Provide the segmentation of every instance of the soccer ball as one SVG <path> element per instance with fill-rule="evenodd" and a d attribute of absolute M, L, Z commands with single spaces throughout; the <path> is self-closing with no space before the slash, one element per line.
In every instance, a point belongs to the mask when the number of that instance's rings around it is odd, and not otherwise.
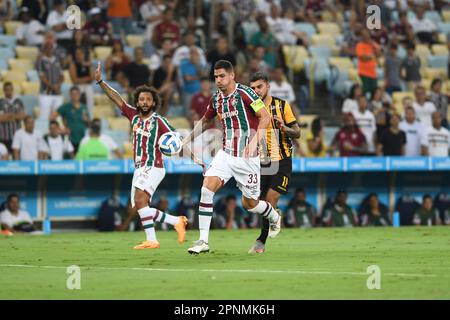
<path fill-rule="evenodd" d="M 161 153 L 167 156 L 172 156 L 179 153 L 181 150 L 181 144 L 182 144 L 180 139 L 178 133 L 174 132 L 168 132 L 161 135 L 161 136 L 158 143 Z"/>

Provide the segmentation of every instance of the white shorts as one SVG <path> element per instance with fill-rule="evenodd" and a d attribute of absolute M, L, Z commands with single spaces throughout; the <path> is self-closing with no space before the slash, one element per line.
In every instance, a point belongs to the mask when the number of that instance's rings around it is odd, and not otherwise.
<path fill-rule="evenodd" d="M 235 179 L 238 187 L 246 198 L 250 198 L 258 201 L 260 194 L 260 157 L 245 158 L 241 157 L 235 157 L 228 154 L 224 150 L 219 150 L 217 154 L 214 158 L 204 176 L 214 176 L 219 177 L 225 185 L 232 176 Z"/>
<path fill-rule="evenodd" d="M 135 169 L 132 182 L 131 191 L 131 203 L 132 207 L 135 207 L 135 203 L 134 199 L 135 193 L 136 188 L 141 190 L 147 193 L 150 197 L 149 201 L 150 203 L 151 199 L 157 188 L 163 179 L 165 175 L 165 168 L 149 167 L 142 167 Z"/>

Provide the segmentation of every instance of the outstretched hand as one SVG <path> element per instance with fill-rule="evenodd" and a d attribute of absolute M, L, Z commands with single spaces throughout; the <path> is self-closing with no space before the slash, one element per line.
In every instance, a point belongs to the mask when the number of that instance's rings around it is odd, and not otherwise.
<path fill-rule="evenodd" d="M 99 60 L 98 63 L 97 67 L 95 71 L 95 79 L 98 83 L 102 78 L 101 69 L 101 63 Z"/>

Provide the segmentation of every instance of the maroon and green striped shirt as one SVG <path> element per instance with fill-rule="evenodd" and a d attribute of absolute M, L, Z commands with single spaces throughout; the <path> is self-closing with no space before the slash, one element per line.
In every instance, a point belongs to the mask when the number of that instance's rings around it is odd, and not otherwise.
<path fill-rule="evenodd" d="M 218 115 L 222 125 L 223 135 L 223 150 L 231 155 L 242 157 L 244 150 L 256 133 L 258 128 L 259 120 L 255 112 L 264 107 L 264 104 L 256 93 L 250 88 L 241 84 L 237 83 L 235 91 L 228 96 L 224 96 L 219 89 L 212 97 L 207 108 L 205 115 L 206 119 L 211 119 Z"/>
<path fill-rule="evenodd" d="M 157 167 L 161 168 L 164 166 L 161 152 L 158 146 L 158 141 L 162 134 L 175 130 L 164 117 L 154 112 L 151 116 L 146 119 L 142 120 L 139 116 L 137 109 L 125 103 L 122 107 L 122 114 L 130 120 L 132 128 L 132 140 L 133 144 L 135 168 L 146 167 Z"/>

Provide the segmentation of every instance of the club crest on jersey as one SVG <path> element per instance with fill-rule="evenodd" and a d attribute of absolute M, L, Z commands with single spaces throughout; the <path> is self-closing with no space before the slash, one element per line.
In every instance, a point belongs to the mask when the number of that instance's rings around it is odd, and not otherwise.
<path fill-rule="evenodd" d="M 236 97 L 233 96 L 230 100 L 231 105 L 234 107 L 236 107 L 236 106 L 238 102 L 237 98 L 236 100 Z"/>

